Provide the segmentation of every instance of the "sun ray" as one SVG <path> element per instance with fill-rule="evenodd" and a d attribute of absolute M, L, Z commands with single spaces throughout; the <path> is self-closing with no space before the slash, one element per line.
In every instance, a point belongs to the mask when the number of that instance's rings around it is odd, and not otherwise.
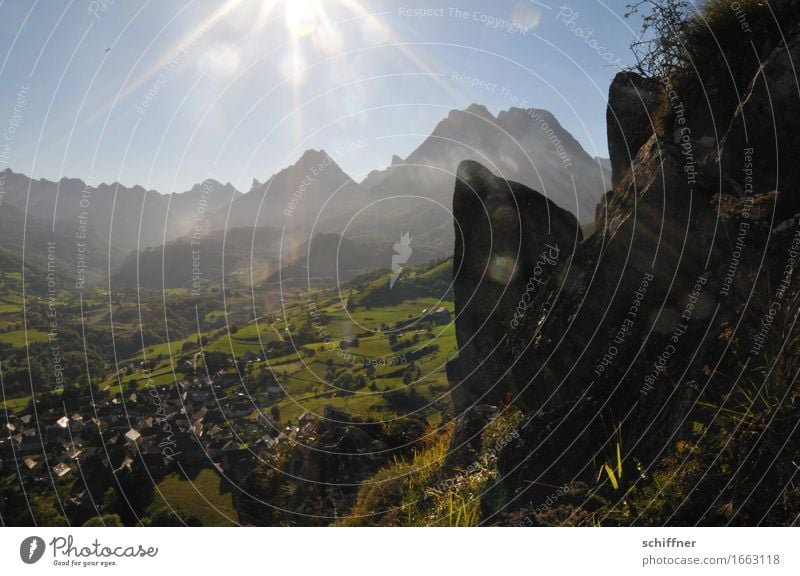
<path fill-rule="evenodd" d="M 276 5 L 278 0 L 262 0 L 260 9 L 255 21 L 257 28 L 264 26 L 266 24 Z"/>
<path fill-rule="evenodd" d="M 118 107 L 134 93 L 149 81 L 153 81 L 167 66 L 173 59 L 178 58 L 182 55 L 181 51 L 190 43 L 198 42 L 220 20 L 245 0 L 228 0 L 207 18 L 170 47 L 154 64 L 132 81 L 126 83 L 124 90 L 113 100 L 98 108 L 75 128 L 75 135 L 88 128 L 101 118 L 105 116 L 114 108 Z M 271 0 L 273 4 L 276 0 Z"/>
<path fill-rule="evenodd" d="M 453 85 L 442 78 L 440 71 L 435 70 L 417 56 L 409 47 L 397 42 L 390 45 L 399 51 L 406 59 L 420 70 L 430 75 L 430 77 L 445 93 L 453 98 L 456 101 L 463 99 L 463 94 L 457 90 Z M 377 18 L 377 16 L 366 9 L 356 0 L 340 0 L 340 3 L 350 9 L 353 13 L 362 17 L 366 21 Z M 389 40 L 397 40 L 391 28 L 387 28 Z M 381 24 L 386 25 L 382 21 Z"/>

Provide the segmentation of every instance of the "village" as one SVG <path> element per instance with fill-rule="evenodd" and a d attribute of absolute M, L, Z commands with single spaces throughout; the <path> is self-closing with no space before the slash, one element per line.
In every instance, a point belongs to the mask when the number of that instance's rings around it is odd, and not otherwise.
<path fill-rule="evenodd" d="M 311 413 L 325 414 L 371 380 L 371 391 L 377 390 L 374 379 L 397 377 L 392 366 L 400 367 L 407 383 L 418 370 L 413 362 L 437 349 L 419 343 L 418 350 L 405 352 L 400 349 L 419 340 L 419 335 L 401 341 L 402 331 L 378 336 L 398 352 L 387 359 L 343 352 L 358 342 L 340 341 L 336 352 L 329 352 L 342 366 L 326 361 L 325 382 L 304 398 L 323 402 L 316 411 L 306 407 L 293 411 L 295 418 L 282 416 L 279 404 L 287 401 L 300 407 L 305 402 L 287 390 L 287 373 L 268 359 L 271 349 L 260 353 L 245 350 L 237 357 L 216 351 L 202 352 L 187 344 L 170 370 L 171 361 L 135 359 L 124 361 L 103 387 L 69 385 L 60 394 L 42 393 L 21 408 L 0 411 L 0 475 L 25 488 L 5 498 L 26 498 L 38 494 L 52 494 L 55 487 L 65 516 L 78 523 L 99 515 L 104 493 L 118 485 L 145 481 L 149 490 L 169 475 L 187 479 L 193 471 L 208 470 L 219 478 L 219 485 L 230 489 L 243 484 L 256 468 L 268 461 L 283 445 L 311 444 L 323 417 Z M 426 327 L 445 326 L 451 321 L 450 311 L 440 306 L 395 323 L 394 330 L 412 329 L 422 319 Z M 297 330 L 291 322 L 285 331 Z M 314 355 L 305 346 L 303 355 Z M 310 368 L 301 366 L 299 375 Z"/>
<path fill-rule="evenodd" d="M 238 378 L 219 370 L 211 376 L 192 374 L 171 385 L 153 386 L 114 396 L 105 391 L 94 392 L 83 409 L 66 413 L 63 406 L 40 411 L 31 403 L 31 410 L 19 415 L 7 411 L 0 419 L 3 431 L 0 441 L 0 473 L 5 477 L 13 476 L 32 492 L 71 482 L 72 490 L 63 503 L 68 515 L 80 518 L 97 514 L 96 494 L 104 492 L 92 486 L 100 477 L 111 478 L 143 471 L 154 481 L 176 470 L 212 467 L 225 482 L 235 485 L 243 480 L 269 451 L 273 451 L 280 443 L 301 441 L 312 417 L 304 413 L 296 426 L 280 426 L 278 409 L 273 405 L 285 397 L 285 392 L 276 378 L 269 373 L 252 386 L 257 390 L 249 395 L 243 392 Z M 247 353 L 239 360 L 246 363 L 261 361 L 260 357 Z M 144 379 L 148 378 L 147 369 L 140 369 Z M 260 408 L 272 405 L 270 414 Z M 96 474 L 100 468 L 107 474 Z"/>

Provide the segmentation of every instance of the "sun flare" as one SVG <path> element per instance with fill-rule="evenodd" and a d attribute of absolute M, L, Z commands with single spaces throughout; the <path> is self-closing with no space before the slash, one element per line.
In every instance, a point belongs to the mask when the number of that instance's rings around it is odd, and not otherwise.
<path fill-rule="evenodd" d="M 288 29 L 291 34 L 296 37 L 304 37 L 313 34 L 321 20 L 318 8 L 309 0 L 291 0 L 286 3 L 285 16 L 285 21 Z"/>

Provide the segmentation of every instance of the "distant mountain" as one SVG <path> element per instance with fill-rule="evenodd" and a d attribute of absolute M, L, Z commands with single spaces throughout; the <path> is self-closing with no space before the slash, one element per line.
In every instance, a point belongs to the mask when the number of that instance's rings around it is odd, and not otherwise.
<path fill-rule="evenodd" d="M 201 291 L 210 284 L 221 284 L 224 275 L 226 282 L 237 281 L 241 283 L 259 282 L 276 270 L 282 230 L 271 228 L 236 228 L 225 231 L 215 231 L 196 239 L 186 236 L 169 242 L 165 245 L 132 252 L 125 258 L 113 276 L 112 285 L 118 288 L 142 288 L 154 290 L 178 288 Z"/>
<path fill-rule="evenodd" d="M 600 163 L 600 164 L 603 168 L 605 170 L 610 174 L 612 170 L 612 167 L 611 162 L 609 158 L 595 157 L 595 160 Z"/>
<path fill-rule="evenodd" d="M 5 300 L 12 294 L 18 294 L 22 292 L 22 279 L 24 276 L 26 292 L 45 298 L 47 294 L 47 271 L 32 264 L 28 261 L 23 262 L 21 257 L 4 249 L 0 249 L 0 292 Z M 67 282 L 59 276 L 59 289 Z M 15 273 L 19 274 L 19 277 L 15 277 Z"/>
<path fill-rule="evenodd" d="M 238 197 L 226 207 L 214 214 L 211 219 L 211 229 L 269 227 L 286 227 L 289 232 L 310 230 L 318 217 L 323 220 L 350 214 L 364 203 L 366 196 L 361 187 L 348 176 L 324 150 L 307 150 L 293 165 L 282 170 L 263 183 L 254 180 L 252 189 L 247 193 Z"/>
<path fill-rule="evenodd" d="M 511 108 L 494 116 L 484 106 L 473 104 L 465 110 L 454 110 L 438 124 L 431 135 L 405 159 L 395 156 L 387 169 L 370 173 L 361 184 L 373 204 L 347 223 L 346 237 L 360 242 L 389 241 L 408 230 L 416 238 L 413 246 L 447 255 L 452 253 L 453 241 L 451 198 L 457 165 L 466 158 L 479 161 L 504 178 L 519 182 L 540 192 L 559 206 L 576 215 L 581 222 L 594 219 L 596 205 L 610 185 L 609 161 L 590 156 L 573 136 L 547 110 Z M 344 233 L 345 222 L 325 222 L 329 229 Z"/>
<path fill-rule="evenodd" d="M 365 272 L 380 269 L 390 269 L 393 263 L 394 243 L 362 243 L 347 239 L 335 234 L 323 234 L 315 236 L 291 254 L 284 254 L 279 271 L 274 272 L 267 279 L 267 283 L 278 282 L 299 286 L 320 285 L 329 285 L 348 281 Z M 436 252 L 420 249 L 413 252 L 401 266 L 411 266 L 429 262 L 437 257 Z"/>
<path fill-rule="evenodd" d="M 58 221 L 53 225 L 52 220 L 47 220 L 30 215 L 26 217 L 24 212 L 8 204 L 3 204 L 0 209 L 0 249 L 20 260 L 20 267 L 6 268 L 12 261 L 5 258 L 1 263 L 3 271 L 22 271 L 22 262 L 46 273 L 49 267 L 58 276 L 56 289 L 73 289 L 82 283 L 86 285 L 105 282 L 108 277 L 108 270 L 118 264 L 122 258 L 122 252 L 103 241 L 92 226 L 80 231 L 74 226 L 66 222 Z M 38 283 L 40 279 L 26 278 L 26 284 Z"/>
<path fill-rule="evenodd" d="M 388 168 L 371 172 L 362 183 L 354 182 L 324 150 L 307 150 L 295 163 L 262 182 L 254 178 L 250 192 L 242 194 L 231 185 L 208 179 L 185 192 L 166 195 L 137 186 L 130 188 L 117 184 L 90 186 L 78 179 L 34 180 L 7 170 L 4 175 L 4 208 L 28 209 L 29 221 L 56 222 L 56 229 L 68 237 L 84 227 L 91 231 L 96 268 L 91 277 L 107 277 L 109 245 L 113 255 L 114 281 L 129 287 L 139 281 L 150 288 L 190 286 L 193 242 L 203 241 L 205 279 L 221 278 L 223 272 L 232 279 L 251 279 L 249 265 L 257 266 L 252 279 L 276 278 L 274 266 L 286 267 L 288 277 L 346 278 L 368 269 L 391 266 L 394 245 L 407 233 L 410 264 L 452 255 L 455 237 L 452 224 L 451 199 L 457 167 L 462 160 L 475 159 L 500 176 L 535 189 L 583 222 L 592 220 L 600 198 L 610 186 L 609 160 L 591 157 L 551 113 L 544 110 L 511 108 L 494 116 L 482 105 L 473 104 L 464 110 L 453 110 L 406 159 L 394 155 Z M 42 243 L 37 227 L 29 228 L 29 241 Z M 224 252 L 225 270 L 222 266 L 224 229 L 229 231 Z M 259 238 L 251 257 L 253 230 Z M 120 255 L 133 252 L 123 261 Z"/>
<path fill-rule="evenodd" d="M 211 228 L 209 217 L 243 195 L 230 183 L 224 184 L 212 179 L 208 179 L 203 182 L 194 186 L 186 192 L 172 194 L 168 199 L 169 203 L 169 211 L 171 227 L 167 231 L 167 241 L 186 235 L 192 235 L 197 228 L 201 233 L 208 232 Z"/>
<path fill-rule="evenodd" d="M 4 204 L 27 212 L 29 216 L 45 221 L 71 225 L 76 230 L 82 226 L 91 226 L 102 242 L 125 252 L 142 247 L 156 246 L 191 232 L 195 223 L 204 221 L 205 215 L 217 211 L 240 195 L 230 184 L 225 185 L 210 179 L 186 192 L 166 195 L 139 186 L 127 187 L 117 183 L 92 186 L 79 179 L 63 178 L 56 183 L 45 179 L 35 180 L 7 169 L 4 174 Z"/>

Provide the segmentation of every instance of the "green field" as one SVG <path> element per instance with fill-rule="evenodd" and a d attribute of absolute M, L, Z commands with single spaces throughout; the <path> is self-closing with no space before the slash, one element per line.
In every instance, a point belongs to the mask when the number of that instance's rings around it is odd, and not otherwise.
<path fill-rule="evenodd" d="M 442 301 L 418 291 L 418 297 L 401 300 L 387 291 L 388 274 L 380 274 L 347 289 L 315 289 L 309 292 L 285 292 L 268 300 L 273 307 L 259 311 L 258 319 L 242 322 L 242 314 L 253 314 L 250 293 L 238 293 L 226 302 L 230 333 L 219 322 L 225 318 L 225 308 L 206 307 L 201 324 L 217 323 L 199 335 L 188 321 L 189 333 L 169 342 L 154 343 L 109 363 L 100 386 L 114 397 L 130 389 L 174 384 L 176 380 L 196 377 L 186 359 L 200 351 L 199 337 L 206 342 L 202 349 L 207 353 L 218 352 L 241 359 L 246 352 L 267 358 L 244 365 L 244 388 L 239 381 L 235 366 L 226 367 L 226 395 L 258 392 L 261 409 L 269 409 L 263 386 L 269 373 L 278 379 L 287 395 L 278 405 L 284 421 L 295 420 L 305 410 L 321 412 L 327 403 L 357 416 L 389 418 L 396 416 L 383 398 L 383 392 L 405 387 L 404 380 L 415 379 L 415 390 L 434 402 L 446 386 L 445 365 L 456 349 L 454 326 L 432 325 L 421 320 L 424 311 L 441 305 L 452 312 L 452 301 Z M 135 342 L 140 338 L 139 317 L 146 325 L 163 317 L 164 298 L 186 298 L 185 290 L 172 290 L 165 294 L 154 294 L 138 303 L 115 294 L 108 300 L 100 292 L 84 300 L 84 319 L 87 324 L 107 327 L 113 317 L 115 341 L 129 339 Z M 450 263 L 407 271 L 416 282 L 430 280 L 433 287 L 450 275 Z M 25 332 L 17 329 L 0 334 L 0 341 L 24 348 Z M 28 342 L 47 342 L 47 332 L 28 330 Z M 12 411 L 26 408 L 28 397 L 10 399 L 7 405 Z M 394 361 L 422 349 L 426 352 L 411 365 Z M 0 306 L 10 311 L 19 306 L 14 299 L 6 298 Z M 151 362 L 149 382 L 140 364 L 142 359 Z M 398 330 L 397 322 L 416 321 Z M 197 370 L 203 375 L 202 361 Z M 124 369 L 118 377 L 115 368 Z M 369 305 L 361 303 L 367 296 Z"/>
<path fill-rule="evenodd" d="M 20 413 L 27 407 L 30 400 L 30 396 L 25 396 L 23 397 L 9 399 L 5 402 L 0 402 L 0 410 L 7 411 L 14 413 Z"/>
<path fill-rule="evenodd" d="M 4 342 L 19 348 L 25 348 L 27 344 L 48 342 L 48 334 L 44 332 L 36 330 L 15 330 L 0 334 L 0 342 Z"/>
<path fill-rule="evenodd" d="M 188 514 L 196 516 L 204 526 L 230 526 L 238 524 L 238 516 L 233 506 L 233 498 L 231 492 L 222 489 L 223 482 L 217 472 L 208 468 L 203 468 L 198 471 L 187 471 L 189 478 L 185 477 L 179 473 L 170 474 L 157 484 L 153 500 L 148 509 L 150 513 L 166 505 L 178 508 Z"/>

